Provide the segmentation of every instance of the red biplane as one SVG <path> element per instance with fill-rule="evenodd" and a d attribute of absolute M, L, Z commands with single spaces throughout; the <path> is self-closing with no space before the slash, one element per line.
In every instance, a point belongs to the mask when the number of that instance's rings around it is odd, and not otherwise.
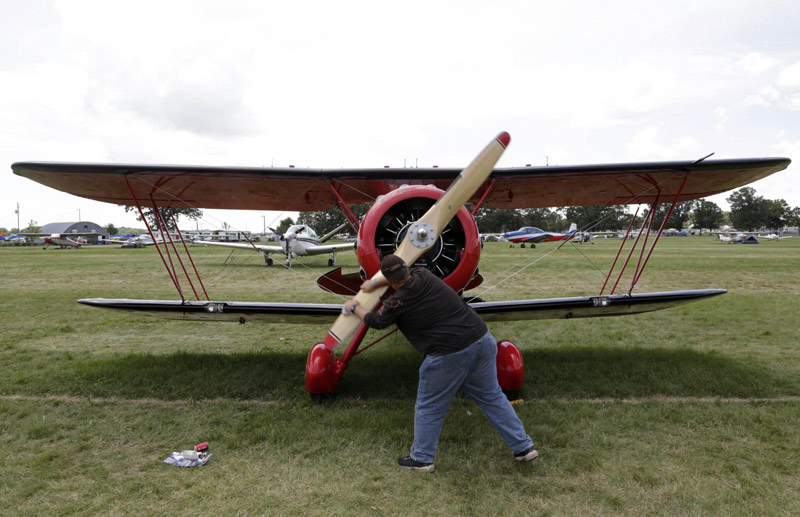
<path fill-rule="evenodd" d="M 598 296 L 469 303 L 487 322 L 553 318 L 575 318 L 642 313 L 724 293 L 722 288 L 654 293 L 632 293 L 663 228 L 654 228 L 653 214 L 661 203 L 674 207 L 675 203 L 714 195 L 750 183 L 786 168 L 791 162 L 786 158 L 764 158 L 568 166 L 493 168 L 510 138 L 503 132 L 466 169 L 432 168 L 323 169 L 222 167 L 22 162 L 12 164 L 14 173 L 65 192 L 95 200 L 131 206 L 267 210 L 314 211 L 337 207 L 358 234 L 356 250 L 361 272 L 343 275 L 338 268 L 319 279 L 320 287 L 339 294 L 353 295 L 364 278 L 378 276 L 381 257 L 395 252 L 409 264 L 430 269 L 458 293 L 481 284 L 478 268 L 481 246 L 474 216 L 479 207 L 524 208 L 594 205 L 646 204 L 650 209 L 626 258 L 622 253 L 628 238 L 623 242 Z M 224 302 L 210 300 L 192 263 L 180 260 L 179 245 L 188 256 L 188 247 L 164 233 L 166 243 L 159 252 L 182 300 L 83 299 L 78 301 L 92 306 L 127 310 L 171 319 L 285 323 L 328 323 L 338 318 L 323 342 L 312 347 L 307 360 L 306 387 L 312 396 L 332 393 L 352 357 L 384 337 L 360 348 L 367 330 L 355 317 L 341 314 L 341 304 Z M 520 352 L 512 342 L 499 341 L 498 376 L 502 388 L 511 394 L 521 389 L 524 371 Z M 617 293 L 624 270 L 638 248 L 630 284 Z M 350 210 L 351 204 L 373 204 L 360 222 Z M 366 307 L 378 306 L 382 292 L 373 292 L 360 303 Z M 188 300 L 180 283 L 184 275 L 196 300 Z M 332 350 L 346 341 L 345 351 L 337 357 Z M 163 220 L 149 232 L 164 232 Z"/>

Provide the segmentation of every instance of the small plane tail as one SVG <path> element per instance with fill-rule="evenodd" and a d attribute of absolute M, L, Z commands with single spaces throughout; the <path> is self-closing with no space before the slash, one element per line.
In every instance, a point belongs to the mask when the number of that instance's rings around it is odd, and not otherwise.
<path fill-rule="evenodd" d="M 577 230 L 577 224 L 572 222 L 567 233 L 572 234 L 576 232 Z"/>

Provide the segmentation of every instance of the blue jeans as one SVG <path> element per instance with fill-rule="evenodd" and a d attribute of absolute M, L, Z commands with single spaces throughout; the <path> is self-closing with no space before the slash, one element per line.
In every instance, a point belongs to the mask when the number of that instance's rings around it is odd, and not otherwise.
<path fill-rule="evenodd" d="M 533 447 L 533 440 L 526 434 L 523 424 L 498 384 L 496 366 L 497 344 L 489 331 L 485 335 L 463 350 L 443 356 L 426 356 L 419 370 L 419 384 L 415 409 L 414 442 L 411 448 L 411 458 L 421 462 L 432 462 L 436 451 L 439 436 L 449 404 L 460 387 L 475 402 L 492 423 L 508 447 L 516 454 Z"/>

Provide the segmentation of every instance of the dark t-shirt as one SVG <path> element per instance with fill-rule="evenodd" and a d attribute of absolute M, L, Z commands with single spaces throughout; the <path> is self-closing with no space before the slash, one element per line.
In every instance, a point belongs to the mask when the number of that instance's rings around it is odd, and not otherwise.
<path fill-rule="evenodd" d="M 378 311 L 366 314 L 364 321 L 369 327 L 379 329 L 384 328 L 394 323 L 417 350 L 424 354 L 445 355 L 465 348 L 483 336 L 487 331 L 486 325 L 473 309 L 445 283 L 426 269 L 422 268 L 411 269 L 410 278 L 399 290 L 387 299 Z"/>

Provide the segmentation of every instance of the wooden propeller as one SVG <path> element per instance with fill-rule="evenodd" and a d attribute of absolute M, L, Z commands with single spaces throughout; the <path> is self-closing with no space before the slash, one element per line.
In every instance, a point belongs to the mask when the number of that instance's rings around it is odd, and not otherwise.
<path fill-rule="evenodd" d="M 510 141 L 510 135 L 506 132 L 502 132 L 486 146 L 469 165 L 458 175 L 445 192 L 423 216 L 409 227 L 405 237 L 394 253 L 410 266 L 433 245 L 444 228 L 465 203 L 486 180 Z M 351 337 L 362 322 L 358 317 L 343 312 L 337 319 L 326 337 L 324 343 L 327 349 L 332 350 Z M 361 306 L 371 312 L 389 287 L 381 287 L 369 293 L 360 290 L 355 298 Z M 384 277 L 379 270 L 372 278 L 376 282 Z"/>

